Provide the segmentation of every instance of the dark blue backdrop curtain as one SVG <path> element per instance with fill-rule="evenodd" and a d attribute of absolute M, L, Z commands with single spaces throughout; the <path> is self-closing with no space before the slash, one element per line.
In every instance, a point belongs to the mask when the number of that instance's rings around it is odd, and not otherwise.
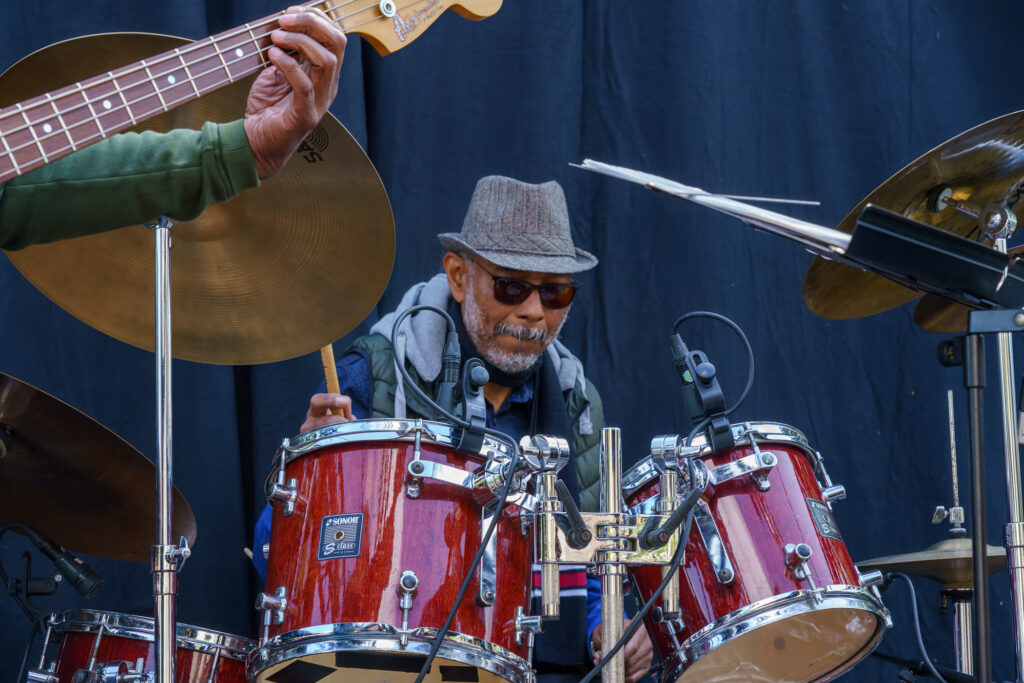
<path fill-rule="evenodd" d="M 476 178 L 495 172 L 535 182 L 556 178 L 565 187 L 577 241 L 602 259 L 598 269 L 581 277 L 582 289 L 563 335 L 603 394 L 608 423 L 622 427 L 628 462 L 644 457 L 651 436 L 681 430 L 684 416 L 666 341 L 672 321 L 684 312 L 701 308 L 728 315 L 744 328 L 755 349 L 758 379 L 739 419 L 785 422 L 804 430 L 850 495 L 834 513 L 854 559 L 922 549 L 947 535 L 929 522 L 933 505 L 952 503 L 944 389 L 956 388 L 960 443 L 966 444 L 966 404 L 959 371 L 938 367 L 933 350 L 940 337 L 914 328 L 910 306 L 866 319 L 834 322 L 813 316 L 802 303 L 802 279 L 811 257 L 797 246 L 696 206 L 568 167 L 586 157 L 651 171 L 717 192 L 818 199 L 822 207 L 787 212 L 824 225 L 836 225 L 861 198 L 906 163 L 967 128 L 1020 108 L 1021 77 L 1015 59 L 1021 10 L 1019 2 L 710 0 L 636 1 L 507 0 L 499 14 L 477 25 L 448 13 L 412 46 L 383 60 L 357 38 L 351 39 L 333 112 L 367 149 L 389 193 L 397 225 L 397 251 L 391 283 L 377 309 L 353 335 L 393 308 L 406 288 L 439 270 L 438 232 L 458 229 Z M 262 501 L 262 484 L 277 443 L 296 431 L 319 377 L 319 358 L 312 356 L 246 369 L 175 363 L 175 480 L 195 510 L 200 533 L 194 555 L 181 576 L 179 621 L 250 636 L 256 634 L 252 598 L 259 586 L 242 552 Z M 45 389 L 96 418 L 151 457 L 155 451 L 153 356 L 86 327 L 45 299 L 5 260 L 0 263 L 0 370 Z M 115 31 L 168 33 L 196 39 L 282 9 L 268 0 L 78 3 L 2 3 L 0 65 L 6 66 L 42 46 L 77 35 Z M 151 612 L 151 582 L 147 565 L 95 560 L 107 582 L 89 602 L 66 590 L 40 603 L 55 610 L 79 605 L 138 614 Z M 988 541 L 999 546 L 1006 508 L 996 389 L 987 395 Z M 737 396 L 746 370 L 739 346 L 729 332 L 703 323 L 686 328 L 691 345 L 707 350 L 722 370 L 727 393 Z M 939 583 L 917 580 L 927 647 L 943 664 L 952 665 L 951 617 L 939 614 Z M 992 577 L 993 639 L 997 679 L 1014 676 L 1007 574 Z M 0 601 L 0 678 L 13 681 L 28 626 L 9 600 Z M 885 594 L 896 624 L 879 649 L 917 659 L 908 598 L 899 583 Z M 897 668 L 868 659 L 846 681 L 896 680 Z M 0 546 L 7 567 L 15 566 L 25 542 L 8 536 Z M 961 494 L 967 498 L 966 447 L 961 447 Z M 989 385 L 996 386 L 994 355 L 990 354 Z"/>

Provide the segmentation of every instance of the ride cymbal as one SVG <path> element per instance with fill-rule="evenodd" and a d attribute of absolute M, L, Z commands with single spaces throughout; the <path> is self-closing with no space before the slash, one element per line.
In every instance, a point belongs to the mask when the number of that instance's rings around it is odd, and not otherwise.
<path fill-rule="evenodd" d="M 156 539 L 153 511 L 156 488 L 156 468 L 152 462 L 106 427 L 55 397 L 10 376 L 0 373 L 0 525 L 18 523 L 33 527 L 68 549 L 96 556 L 129 561 L 148 561 Z M 196 523 L 192 510 L 178 488 L 174 488 L 173 540 L 185 536 L 192 546 L 196 537 Z"/>
<path fill-rule="evenodd" d="M 375 306 L 389 281 L 395 250 L 394 222 L 386 192 L 371 162 L 346 129 L 328 113 L 284 168 L 257 188 L 246 191 L 229 201 L 211 207 L 194 221 L 176 223 L 172 230 L 172 352 L 176 358 L 215 364 L 257 364 L 287 359 L 319 349 L 350 332 Z M 134 226 L 99 234 L 35 246 L 6 254 L 19 271 L 48 298 L 85 323 L 124 342 L 152 351 L 154 347 L 154 235 L 146 227 Z M 21 60 L 0 77 L 0 107 L 187 43 L 180 38 L 147 34 L 106 34 L 73 39 L 47 47 Z M 205 121 L 226 122 L 242 116 L 252 79 L 246 79 L 143 123 L 134 130 L 166 131 L 175 128 L 199 128 Z"/>
<path fill-rule="evenodd" d="M 966 236 L 977 228 L 977 220 L 948 207 L 937 213 L 929 210 L 929 193 L 942 186 L 950 186 L 952 198 L 980 207 L 1003 204 L 1012 210 L 1024 192 L 1024 111 L 1005 115 L 977 126 L 940 145 L 910 164 L 883 183 L 850 212 L 836 228 L 841 231 L 852 234 L 858 216 L 869 202 L 960 236 Z M 922 294 L 880 276 L 816 256 L 804 280 L 804 300 L 810 311 L 827 318 L 846 319 L 866 316 L 885 311 L 917 298 Z"/>
<path fill-rule="evenodd" d="M 888 573 L 892 571 L 935 578 L 948 587 L 969 587 L 973 584 L 972 551 L 972 541 L 967 538 L 951 538 L 939 542 L 922 551 L 876 558 L 856 563 L 857 567 L 863 570 L 871 570 L 878 569 Z M 990 574 L 1006 568 L 1006 548 L 986 545 L 986 566 Z"/>

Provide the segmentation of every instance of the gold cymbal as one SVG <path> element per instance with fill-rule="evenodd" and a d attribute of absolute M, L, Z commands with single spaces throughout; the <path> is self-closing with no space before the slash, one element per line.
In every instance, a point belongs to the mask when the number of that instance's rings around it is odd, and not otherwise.
<path fill-rule="evenodd" d="M 915 307 L 913 316 L 915 324 L 923 330 L 941 333 L 959 333 L 967 330 L 970 307 L 934 294 L 929 293 L 922 297 Z M 1008 249 L 1008 259 L 1024 254 L 1024 245 Z"/>
<path fill-rule="evenodd" d="M 922 551 L 876 558 L 856 563 L 858 568 L 865 570 L 879 569 L 885 572 L 898 572 L 935 578 L 948 587 L 969 587 L 973 584 L 972 543 L 969 538 L 951 538 L 939 542 Z M 986 545 L 986 566 L 989 574 L 1006 569 L 1006 548 Z"/>
<path fill-rule="evenodd" d="M 1011 210 L 1024 194 L 1021 183 L 1024 178 L 1024 111 L 1005 115 L 977 126 L 940 145 L 913 162 L 884 182 L 845 217 L 836 229 L 852 234 L 858 216 L 869 202 L 960 236 L 967 236 L 976 226 L 977 221 L 948 207 L 936 214 L 928 209 L 928 193 L 936 187 L 948 184 L 953 192 L 953 198 L 983 207 L 992 204 L 1005 204 Z M 917 298 L 922 294 L 880 276 L 843 264 L 816 257 L 807 272 L 804 283 L 804 300 L 811 311 L 826 318 L 847 319 L 866 316 L 885 311 Z"/>
<path fill-rule="evenodd" d="M 351 331 L 376 305 L 390 277 L 395 247 L 394 223 L 386 192 L 370 160 L 345 128 L 329 113 L 284 168 L 256 189 L 246 191 L 230 201 L 209 208 L 196 220 L 178 223 L 172 228 L 172 351 L 176 358 L 215 364 L 254 364 L 283 360 L 314 351 Z M 148 228 L 134 227 L 32 247 L 6 254 L 19 271 L 47 297 L 81 321 L 124 342 L 149 350 L 154 349 L 154 236 Z M 24 58 L 0 77 L 0 107 L 61 86 L 184 44 L 184 39 L 148 34 L 103 34 L 60 42 Z M 212 93 L 144 123 L 134 130 L 166 131 L 175 128 L 199 128 L 205 121 L 228 122 L 243 115 L 251 78 Z"/>
<path fill-rule="evenodd" d="M 20 523 L 37 529 L 64 547 L 91 555 L 129 561 L 148 561 L 156 538 L 153 510 L 156 491 L 156 469 L 152 462 L 103 425 L 56 398 L 24 382 L 0 372 L 0 524 Z M 191 507 L 176 487 L 173 495 L 174 517 L 172 529 L 174 542 L 183 535 L 193 546 L 196 536 L 196 523 Z"/>

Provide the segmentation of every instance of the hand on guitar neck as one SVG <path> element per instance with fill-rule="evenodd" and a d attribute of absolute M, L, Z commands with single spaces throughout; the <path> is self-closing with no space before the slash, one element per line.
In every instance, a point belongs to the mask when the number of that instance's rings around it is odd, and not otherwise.
<path fill-rule="evenodd" d="M 326 113 L 336 94 L 346 41 L 345 35 L 322 11 L 309 7 L 291 7 L 278 19 L 281 27 L 270 34 L 273 45 L 267 53 L 272 65 L 260 72 L 250 91 L 245 114 L 244 128 L 254 155 L 259 179 L 264 180 L 281 168 Z"/>

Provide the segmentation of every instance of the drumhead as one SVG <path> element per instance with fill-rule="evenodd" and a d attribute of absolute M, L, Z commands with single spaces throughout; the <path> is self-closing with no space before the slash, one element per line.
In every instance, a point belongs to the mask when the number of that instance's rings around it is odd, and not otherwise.
<path fill-rule="evenodd" d="M 102 629 L 105 635 L 154 642 L 154 622 L 152 618 L 122 613 L 87 609 L 76 609 L 62 611 L 53 618 L 52 623 L 55 632 L 97 633 Z M 247 654 L 256 644 L 251 640 L 227 633 L 199 628 L 194 626 L 178 623 L 176 627 L 177 647 L 202 652 L 211 652 L 220 651 L 220 656 L 240 661 L 244 661 Z"/>
<path fill-rule="evenodd" d="M 280 460 L 283 456 L 285 467 L 294 460 L 322 448 L 348 444 L 387 441 L 414 442 L 418 433 L 422 443 L 430 443 L 454 449 L 461 436 L 461 428 L 449 423 L 423 420 L 401 419 L 365 419 L 335 424 L 306 432 L 285 441 L 276 454 L 273 465 L 275 469 L 281 466 Z M 514 445 L 485 434 L 483 445 L 479 453 L 469 455 L 484 460 L 492 454 L 514 455 Z"/>
<path fill-rule="evenodd" d="M 829 609 L 811 610 L 758 626 L 727 639 L 689 665 L 677 680 L 681 683 L 695 683 L 709 681 L 782 681 L 799 683 L 830 679 L 852 667 L 875 648 L 884 630 L 882 619 L 873 611 L 848 605 Z"/>

